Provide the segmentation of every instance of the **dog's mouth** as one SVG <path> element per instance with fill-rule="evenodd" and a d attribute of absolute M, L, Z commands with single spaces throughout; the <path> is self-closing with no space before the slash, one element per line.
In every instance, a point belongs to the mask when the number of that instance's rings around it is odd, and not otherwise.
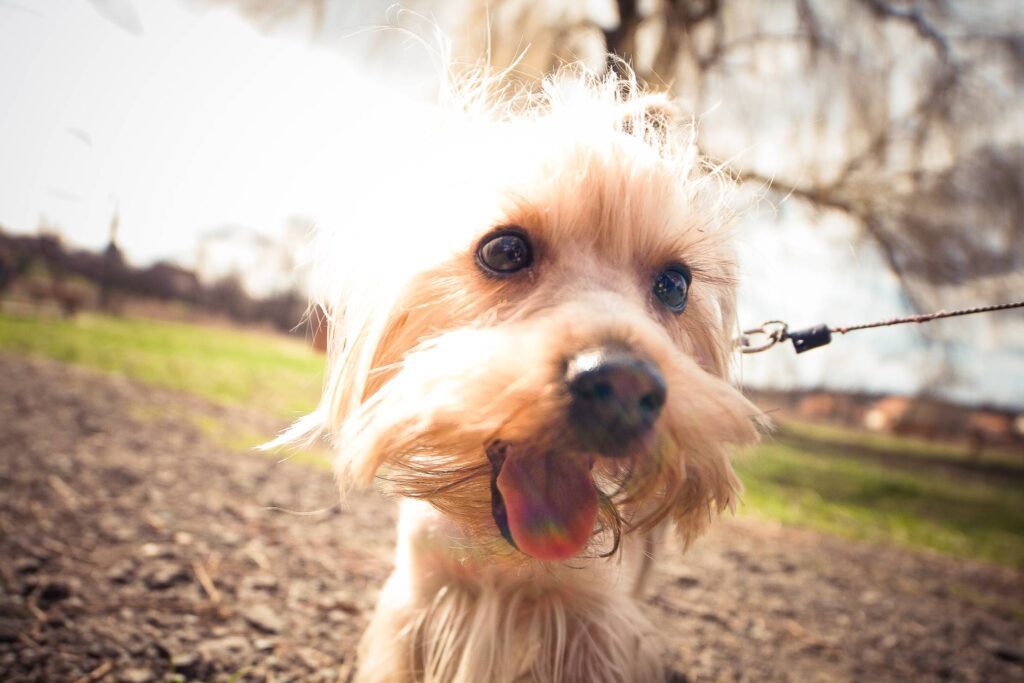
<path fill-rule="evenodd" d="M 592 459 L 576 453 L 565 454 L 551 451 L 533 452 L 506 442 L 498 441 L 487 447 L 487 455 L 492 467 L 491 488 L 493 518 L 503 537 L 518 550 L 539 560 L 550 561 L 566 560 L 579 554 L 589 542 L 598 514 L 598 493 L 591 474 Z"/>

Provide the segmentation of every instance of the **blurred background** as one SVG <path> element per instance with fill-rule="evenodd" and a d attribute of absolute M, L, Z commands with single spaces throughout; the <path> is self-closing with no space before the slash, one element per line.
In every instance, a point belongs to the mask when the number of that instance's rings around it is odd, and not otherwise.
<path fill-rule="evenodd" d="M 311 229 L 344 216 L 346 198 L 371 183 L 385 186 L 428 112 L 436 87 L 436 30 L 447 36 L 455 59 L 473 62 L 485 55 L 529 86 L 557 64 L 578 59 L 598 73 L 613 67 L 608 52 L 627 60 L 646 84 L 670 90 L 697 123 L 699 150 L 736 177 L 742 271 L 741 326 L 783 319 L 793 328 L 861 323 L 902 315 L 1024 299 L 1024 3 L 1014 0 L 499 0 L 393 1 L 389 0 L 0 0 L 0 354 L 54 359 L 258 412 L 276 425 L 314 406 L 322 368 L 315 323 L 305 322 L 304 269 Z M 748 490 L 740 513 L 746 518 L 1001 568 L 1019 589 L 1024 543 L 1024 311 L 1018 310 L 859 332 L 797 357 L 788 344 L 742 359 L 739 375 L 758 403 L 780 421 L 777 433 L 739 466 Z M 244 449 L 268 437 L 265 429 L 196 417 L 205 435 L 229 450 Z M 1024 655 L 995 636 L 1002 663 L 1019 668 Z M 1019 628 L 1023 600 L 1016 589 L 1006 619 Z"/>
<path fill-rule="evenodd" d="M 6 236 L 43 236 L 65 255 L 64 269 L 97 285 L 104 255 L 126 269 L 102 294 L 67 284 L 68 295 L 88 308 L 108 307 L 114 290 L 128 290 L 290 330 L 302 313 L 302 250 L 312 224 L 331 221 L 349 187 L 386 175 L 434 92 L 433 23 L 449 36 L 456 59 L 477 60 L 489 46 L 495 67 L 521 56 L 516 74 L 527 82 L 565 60 L 581 60 L 601 72 L 607 50 L 629 59 L 646 83 L 671 89 L 698 122 L 700 150 L 740 179 L 743 253 L 742 325 L 780 318 L 797 328 L 824 322 L 838 326 L 915 312 L 1001 302 L 1024 292 L 1022 236 L 1024 101 L 1021 97 L 1024 10 L 1018 2 L 667 2 L 412 2 L 405 12 L 388 2 L 157 1 L 33 2 L 1 2 L 0 223 Z M 744 359 L 743 380 L 750 387 L 915 395 L 1013 411 L 1024 407 L 1024 314 L 1011 312 L 852 335 L 826 351 L 799 357 L 781 350 Z M 18 278 L 29 266 L 14 243 L 4 248 L 4 288 L 26 289 L 33 278 Z"/>

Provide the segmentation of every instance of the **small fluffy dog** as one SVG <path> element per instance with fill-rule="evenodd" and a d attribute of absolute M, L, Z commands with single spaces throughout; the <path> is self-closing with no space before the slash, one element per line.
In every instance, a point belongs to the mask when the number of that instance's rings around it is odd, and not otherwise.
<path fill-rule="evenodd" d="M 328 374 L 320 407 L 281 438 L 286 442 L 328 434 L 337 446 L 336 474 L 344 487 L 374 483 L 402 498 L 395 567 L 359 647 L 360 682 L 649 682 L 667 679 L 662 646 L 637 601 L 663 528 L 673 524 L 687 543 L 705 529 L 714 514 L 733 505 L 741 487 L 729 463 L 730 449 L 757 440 L 757 410 L 728 382 L 735 323 L 736 268 L 719 174 L 701 165 L 689 127 L 677 122 L 667 96 L 643 92 L 631 77 L 594 77 L 568 66 L 531 92 L 480 74 L 448 84 L 438 147 L 420 157 L 376 197 L 352 205 L 347 230 L 321 234 L 319 303 L 330 318 Z"/>

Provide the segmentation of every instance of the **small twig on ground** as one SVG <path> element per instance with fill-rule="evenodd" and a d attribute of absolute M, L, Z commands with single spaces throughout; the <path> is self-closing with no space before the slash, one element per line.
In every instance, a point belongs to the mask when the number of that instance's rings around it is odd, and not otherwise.
<path fill-rule="evenodd" d="M 65 502 L 69 509 L 76 510 L 80 508 L 81 498 L 65 481 L 55 474 L 51 474 L 48 479 L 48 482 L 53 489 Z"/>
<path fill-rule="evenodd" d="M 151 511 L 145 511 L 143 514 L 143 520 L 153 531 L 162 532 L 166 529 L 167 525 L 166 523 Z"/>
<path fill-rule="evenodd" d="M 266 554 L 262 550 L 250 543 L 244 549 L 247 555 L 257 567 L 264 571 L 269 571 L 271 567 L 270 561 Z"/>
<path fill-rule="evenodd" d="M 113 670 L 113 661 L 107 660 L 85 675 L 75 680 L 74 683 L 93 683 L 101 679 Z"/>
<path fill-rule="evenodd" d="M 219 604 L 221 600 L 221 595 L 205 566 L 202 562 L 196 561 L 191 564 L 196 578 L 210 600 L 214 604 Z"/>
<path fill-rule="evenodd" d="M 31 649 L 40 652 L 43 650 L 40 644 L 33 639 L 25 633 L 22 633 L 17 636 L 18 640 Z"/>
<path fill-rule="evenodd" d="M 37 621 L 41 622 L 46 620 L 47 617 L 45 613 L 38 605 L 38 597 L 42 590 L 42 586 L 40 585 L 34 588 L 25 601 L 26 606 L 33 615 Z"/>

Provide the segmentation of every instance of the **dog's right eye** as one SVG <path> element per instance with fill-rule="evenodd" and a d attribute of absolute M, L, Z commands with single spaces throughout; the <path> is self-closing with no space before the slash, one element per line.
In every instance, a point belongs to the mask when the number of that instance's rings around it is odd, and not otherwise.
<path fill-rule="evenodd" d="M 532 251 L 527 236 L 517 230 L 511 230 L 507 229 L 484 238 L 477 250 L 477 261 L 484 270 L 494 274 L 509 274 L 528 267 L 533 263 Z"/>
<path fill-rule="evenodd" d="M 692 276 L 689 269 L 680 265 L 673 265 L 663 270 L 655 279 L 653 289 L 655 295 L 668 309 L 677 314 L 682 313 L 686 308 Z"/>

